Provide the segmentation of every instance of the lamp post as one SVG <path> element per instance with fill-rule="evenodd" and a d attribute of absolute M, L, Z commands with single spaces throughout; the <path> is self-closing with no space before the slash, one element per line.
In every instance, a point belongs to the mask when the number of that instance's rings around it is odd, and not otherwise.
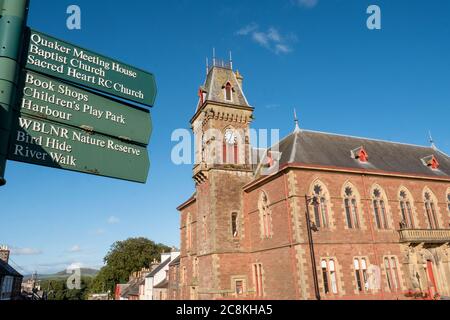
<path fill-rule="evenodd" d="M 310 217 L 309 206 L 311 203 L 316 206 L 318 202 L 317 196 L 309 197 L 306 194 L 305 197 L 306 212 L 305 210 L 306 218 L 306 222 L 308 237 L 309 246 L 310 252 L 310 256 L 312 265 L 313 279 L 314 283 L 315 295 L 317 300 L 321 300 L 320 291 L 319 289 L 318 278 L 316 267 L 316 261 L 315 256 L 314 245 L 312 235 L 312 231 L 317 232 L 318 230 L 317 226 L 312 222 Z"/>

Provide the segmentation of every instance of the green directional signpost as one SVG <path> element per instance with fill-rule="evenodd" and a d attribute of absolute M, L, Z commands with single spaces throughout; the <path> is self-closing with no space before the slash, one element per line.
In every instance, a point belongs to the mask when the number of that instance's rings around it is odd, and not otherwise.
<path fill-rule="evenodd" d="M 94 134 L 72 127 L 23 115 L 17 117 L 12 129 L 9 155 L 9 159 L 39 165 L 99 175 L 144 183 L 147 178 L 149 166 L 148 154 L 145 147 L 127 143 L 117 139 L 98 134 Z"/>
<path fill-rule="evenodd" d="M 0 0 L 0 119 L 0 186 L 6 183 L 4 176 L 6 160 L 10 160 L 73 171 L 143 183 L 147 181 L 150 164 L 147 148 L 152 130 L 151 114 L 147 108 L 154 105 L 157 89 L 153 74 L 25 27 L 29 0 Z"/>
<path fill-rule="evenodd" d="M 19 99 L 15 109 L 22 113 L 73 126 L 83 129 L 109 135 L 144 145 L 148 145 L 151 132 L 151 119 L 149 111 L 142 108 L 132 107 L 87 91 L 30 71 L 24 71 L 19 89 Z"/>

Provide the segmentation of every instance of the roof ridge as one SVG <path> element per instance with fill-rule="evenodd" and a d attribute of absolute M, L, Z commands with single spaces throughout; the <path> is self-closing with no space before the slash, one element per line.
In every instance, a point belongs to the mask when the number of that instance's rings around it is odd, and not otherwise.
<path fill-rule="evenodd" d="M 418 147 L 426 149 L 434 149 L 430 146 L 426 146 L 409 143 L 398 142 L 380 139 L 363 137 L 350 135 L 326 132 L 314 130 L 302 129 L 304 132 L 317 133 L 342 137 L 346 137 L 350 138 L 366 140 L 380 142 L 386 143 L 403 145 L 408 146 Z"/>

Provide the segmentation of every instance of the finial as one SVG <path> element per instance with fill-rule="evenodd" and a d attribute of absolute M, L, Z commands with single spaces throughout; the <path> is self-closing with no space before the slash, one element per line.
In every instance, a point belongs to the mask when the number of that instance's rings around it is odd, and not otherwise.
<path fill-rule="evenodd" d="M 434 149 L 437 149 L 436 144 L 435 146 L 434 140 L 432 136 L 431 131 L 429 131 L 429 140 L 430 138 L 429 142 L 431 143 L 431 147 Z"/>
<path fill-rule="evenodd" d="M 215 66 L 216 62 L 216 58 L 215 47 L 213 47 L 213 66 Z"/>
<path fill-rule="evenodd" d="M 233 63 L 232 56 L 232 52 L 231 49 L 229 53 L 230 59 L 230 67 L 232 71 L 233 69 Z"/>
<path fill-rule="evenodd" d="M 206 58 L 206 75 L 208 75 L 209 69 L 209 61 L 207 56 Z"/>
<path fill-rule="evenodd" d="M 295 133 L 300 132 L 299 122 L 297 116 L 296 110 L 294 107 L 294 113 L 295 129 L 294 131 Z"/>

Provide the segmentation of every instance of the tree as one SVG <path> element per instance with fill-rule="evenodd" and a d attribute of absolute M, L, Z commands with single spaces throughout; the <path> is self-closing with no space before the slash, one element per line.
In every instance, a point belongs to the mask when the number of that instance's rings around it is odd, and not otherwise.
<path fill-rule="evenodd" d="M 141 237 L 139 238 L 130 238 L 124 241 L 118 241 L 113 244 L 104 259 L 105 265 L 99 272 L 92 282 L 90 290 L 91 293 L 105 293 L 109 291 L 114 294 L 115 285 L 121 283 L 127 283 L 130 275 L 134 272 L 140 271 L 143 268 L 149 268 L 154 259 L 159 260 L 161 253 L 170 251 L 169 247 L 162 244 L 158 244 L 146 238 Z"/>

